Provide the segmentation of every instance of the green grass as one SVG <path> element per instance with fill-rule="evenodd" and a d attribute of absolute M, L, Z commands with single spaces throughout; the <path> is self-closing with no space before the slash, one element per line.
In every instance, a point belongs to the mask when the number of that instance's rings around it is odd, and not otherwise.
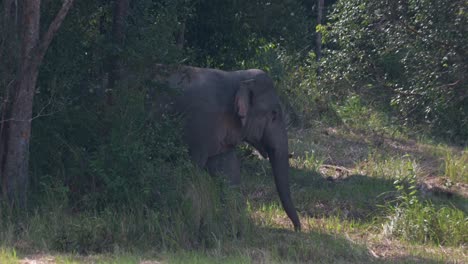
<path fill-rule="evenodd" d="M 362 173 L 371 177 L 380 177 L 388 179 L 395 179 L 403 177 L 408 174 L 408 163 L 415 167 L 413 169 L 418 176 L 423 175 L 414 159 L 411 155 L 393 156 L 383 155 L 377 152 L 376 152 L 369 154 L 368 158 L 365 161 L 360 167 Z"/>
<path fill-rule="evenodd" d="M 19 259 L 18 258 L 15 250 L 14 249 L 4 248 L 0 248 L 0 263 L 11 264 L 19 263 Z"/>
<path fill-rule="evenodd" d="M 464 183 L 468 184 L 468 148 L 459 155 L 454 155 L 451 151 L 447 151 L 444 161 L 444 175 L 450 179 L 450 180 Z"/>
<path fill-rule="evenodd" d="M 383 229 L 384 234 L 398 236 L 408 241 L 420 243 L 433 243 L 437 245 L 441 245 L 464 246 L 468 241 L 468 237 L 467 233 L 468 227 L 468 219 L 462 210 L 450 206 L 444 205 L 437 207 L 431 202 L 422 200 L 418 195 L 417 184 L 417 177 L 413 163 L 407 162 L 407 171 L 406 175 L 398 177 L 395 182 L 395 186 L 399 194 L 395 205 L 390 204 L 386 207 L 390 209 L 389 221 L 384 224 Z"/>
<path fill-rule="evenodd" d="M 234 264 L 238 263 L 241 264 L 246 263 L 250 263 L 250 259 L 248 255 L 236 254 L 238 255 L 228 256 L 224 255 L 218 252 L 206 252 L 208 253 L 200 252 L 178 252 L 180 253 L 175 253 L 168 255 L 163 258 L 167 263 L 182 264 L 188 263 L 201 264 L 208 263 L 206 264 L 214 263 L 212 264 L 221 263 Z"/>
<path fill-rule="evenodd" d="M 428 202 L 422 203 L 418 202 L 410 205 L 397 207 L 393 210 L 393 214 L 389 216 L 389 220 L 384 226 L 384 233 L 388 235 L 393 235 L 412 242 L 421 243 L 432 243 L 436 245 L 463 246 L 468 242 L 468 219 L 463 212 L 455 208 L 445 207 L 438 209 L 432 204 Z"/>
<path fill-rule="evenodd" d="M 320 157 L 316 155 L 313 151 L 309 153 L 310 152 L 305 150 L 303 158 L 302 156 L 298 156 L 298 157 L 291 160 L 291 166 L 299 169 L 303 169 L 311 171 L 317 171 L 323 163 L 324 162 L 323 158 Z"/>

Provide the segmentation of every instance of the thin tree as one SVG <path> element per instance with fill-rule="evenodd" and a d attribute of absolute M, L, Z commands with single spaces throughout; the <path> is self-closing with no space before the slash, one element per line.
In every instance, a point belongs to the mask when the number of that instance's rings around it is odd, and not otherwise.
<path fill-rule="evenodd" d="M 29 178 L 29 147 L 31 132 L 33 102 L 39 68 L 46 52 L 54 36 L 60 27 L 72 5 L 75 0 L 64 0 L 62 5 L 56 16 L 49 26 L 44 35 L 40 38 L 40 14 L 41 0 L 29 0 L 25 1 L 5 1 L 4 11 L 9 11 L 4 14 L 4 27 L 14 23 L 16 31 L 12 36 L 17 37 L 20 48 L 19 56 L 17 56 L 13 79 L 10 85 L 6 86 L 5 96 L 1 111 L 2 120 L 0 126 L 0 174 L 3 198 L 13 205 L 17 204 L 21 206 L 25 205 Z M 8 43 L 9 37 L 4 35 L 1 40 Z"/>
<path fill-rule="evenodd" d="M 112 91 L 115 87 L 116 83 L 122 78 L 122 67 L 121 52 L 124 46 L 126 18 L 128 15 L 129 4 L 130 0 L 116 0 L 114 4 L 113 19 L 112 27 L 113 49 L 110 59 L 109 84 L 109 88 L 106 94 L 106 101 L 108 105 L 112 105 L 113 103 Z"/>
<path fill-rule="evenodd" d="M 322 35 L 320 31 L 316 31 L 316 40 L 315 38 L 316 43 L 315 48 L 316 58 L 318 62 L 320 62 L 322 55 Z M 317 0 L 317 26 L 321 25 L 322 23 L 323 14 L 324 0 Z M 317 74 L 320 75 L 321 71 L 321 69 L 319 65 L 317 69 Z"/>

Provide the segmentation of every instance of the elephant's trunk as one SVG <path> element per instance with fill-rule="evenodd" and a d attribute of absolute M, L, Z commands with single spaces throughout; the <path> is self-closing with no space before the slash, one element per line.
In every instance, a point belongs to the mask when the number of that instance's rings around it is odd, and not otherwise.
<path fill-rule="evenodd" d="M 301 226 L 300 221 L 291 197 L 290 191 L 289 180 L 289 158 L 287 138 L 286 132 L 284 129 L 284 136 L 279 137 L 281 138 L 276 137 L 276 144 L 272 141 L 273 145 L 278 145 L 281 147 L 267 147 L 268 154 L 272 168 L 276 186 L 282 205 L 285 211 L 292 222 L 296 231 L 301 231 Z"/>

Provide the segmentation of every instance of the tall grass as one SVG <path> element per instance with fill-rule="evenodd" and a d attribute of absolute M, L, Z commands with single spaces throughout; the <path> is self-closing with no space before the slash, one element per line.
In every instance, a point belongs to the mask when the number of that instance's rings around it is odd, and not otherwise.
<path fill-rule="evenodd" d="M 352 128 L 369 133 L 381 135 L 385 134 L 394 137 L 403 137 L 402 131 L 404 129 L 395 125 L 389 117 L 383 112 L 378 110 L 379 107 L 372 106 L 371 104 L 364 102 L 360 96 L 356 95 L 349 95 L 343 103 L 334 105 L 334 107 L 338 116 L 346 126 Z"/>
<path fill-rule="evenodd" d="M 423 201 L 419 198 L 416 184 L 417 180 L 414 166 L 411 162 L 407 162 L 407 175 L 403 177 L 399 177 L 395 182 L 395 186 L 399 194 L 395 205 L 389 205 L 390 213 L 388 220 L 383 226 L 383 234 L 396 236 L 408 241 L 422 243 L 432 243 L 438 245 L 442 245 L 459 246 L 468 243 L 468 236 L 466 232 L 468 229 L 468 219 L 462 211 L 456 208 L 445 206 L 437 207 L 429 201 Z"/>
<path fill-rule="evenodd" d="M 0 248 L 0 263 L 10 264 L 14 264 L 19 263 L 19 259 L 17 257 L 16 252 L 14 249 L 4 248 Z"/>
<path fill-rule="evenodd" d="M 412 168 L 411 169 L 414 174 L 419 176 L 420 172 L 420 168 L 410 155 L 404 155 L 400 157 L 385 156 L 375 151 L 369 154 L 363 167 L 360 168 L 363 174 L 374 177 L 380 177 L 388 179 L 406 178 L 408 171 L 408 164 L 411 164 Z"/>
<path fill-rule="evenodd" d="M 314 151 L 308 152 L 310 151 L 304 151 L 304 156 L 298 156 L 293 159 L 290 160 L 290 165 L 293 167 L 300 169 L 304 169 L 313 171 L 317 171 L 324 162 L 324 159 L 319 157 Z"/>
<path fill-rule="evenodd" d="M 121 206 L 110 206 L 101 210 L 88 210 L 74 213 L 67 204 L 61 204 L 61 199 L 49 200 L 50 204 L 43 204 L 34 211 L 16 213 L 7 217 L 3 215 L 0 224 L 0 242 L 7 245 L 15 245 L 22 241 L 28 241 L 23 246 L 25 250 L 32 249 L 55 250 L 66 252 L 88 253 L 97 252 L 116 252 L 119 248 L 134 249 L 157 249 L 164 250 L 210 248 L 226 240 L 236 239 L 237 235 L 248 230 L 248 220 L 239 191 L 228 187 L 221 178 L 215 178 L 200 170 L 190 167 L 176 169 L 172 177 L 183 177 L 187 180 L 183 186 L 178 186 L 177 191 L 181 198 L 176 201 L 168 201 L 164 207 L 150 206 L 143 204 L 128 204 Z M 171 197 L 160 197 L 160 199 L 167 199 Z"/>
<path fill-rule="evenodd" d="M 468 148 L 462 154 L 458 156 L 454 154 L 450 151 L 447 151 L 445 156 L 444 163 L 444 175 L 453 181 L 459 182 L 468 183 Z"/>

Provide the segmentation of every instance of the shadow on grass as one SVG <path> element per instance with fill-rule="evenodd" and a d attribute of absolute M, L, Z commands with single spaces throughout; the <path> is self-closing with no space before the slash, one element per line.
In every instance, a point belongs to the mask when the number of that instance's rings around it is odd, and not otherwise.
<path fill-rule="evenodd" d="M 296 207 L 301 214 L 313 217 L 336 217 L 347 220 L 352 220 L 372 224 L 378 217 L 385 216 L 388 212 L 388 205 L 394 203 L 399 195 L 394 184 L 394 179 L 356 174 L 350 175 L 343 179 L 335 180 L 324 177 L 316 171 L 305 169 L 292 168 L 290 170 L 290 179 L 291 191 Z M 270 166 L 266 160 L 246 161 L 244 172 L 251 175 L 243 177 L 247 197 L 254 207 L 278 202 L 278 196 L 271 175 Z M 468 199 L 456 194 L 448 196 L 441 196 L 434 194 L 422 195 L 420 191 L 420 201 L 429 200 L 437 206 L 447 206 L 456 208 L 467 214 Z"/>
<path fill-rule="evenodd" d="M 366 245 L 356 243 L 341 235 L 312 231 L 299 233 L 284 229 L 265 228 L 258 227 L 254 238 L 248 242 L 251 249 L 249 256 L 253 263 L 441 263 L 439 261 L 419 256 L 407 255 L 388 258 L 382 258 L 374 256 L 370 253 Z"/>
<path fill-rule="evenodd" d="M 396 195 L 392 180 L 363 176 L 365 175 L 351 175 L 347 179 L 336 181 L 332 181 L 328 180 L 315 171 L 291 168 L 290 175 L 291 192 L 298 211 L 303 214 L 313 217 L 327 217 L 334 216 L 347 219 L 354 219 L 364 221 L 373 221 L 374 217 L 382 213 L 382 208 L 379 206 L 395 199 Z M 252 202 L 254 206 L 278 201 L 276 190 L 271 178 L 257 176 L 255 179 L 250 179 L 246 187 L 248 199 Z"/>
<path fill-rule="evenodd" d="M 256 227 L 258 230 L 252 243 L 252 247 L 260 247 L 260 254 L 273 254 L 279 262 L 316 263 L 437 263 L 444 261 L 435 256 L 408 252 L 393 248 L 383 249 L 391 253 L 377 253 L 380 257 L 376 257 L 370 253 L 366 245 L 353 242 L 347 236 L 348 231 L 362 233 L 367 233 L 367 229 L 375 230 L 385 221 L 385 217 L 390 213 L 390 208 L 386 205 L 396 200 L 398 194 L 394 186 L 393 179 L 387 179 L 380 177 L 371 177 L 364 175 L 352 175 L 343 180 L 333 181 L 328 180 L 315 171 L 291 168 L 291 192 L 297 208 L 300 214 L 312 218 L 309 222 L 303 222 L 304 226 L 308 225 L 308 231 L 301 233 L 295 233 L 287 229 L 277 229 L 266 227 Z M 264 217 L 275 217 L 278 213 L 274 211 L 269 214 L 268 210 L 261 207 L 279 203 L 275 187 L 271 178 L 265 176 L 270 174 L 267 164 L 262 164 L 256 167 L 263 171 L 248 179 L 245 187 L 249 202 L 253 209 L 264 213 Z M 272 226 L 280 226 L 284 224 L 279 223 L 273 221 Z M 444 205 L 451 204 L 451 200 L 443 200 Z M 254 263 L 270 263 L 267 261 L 254 261 Z M 273 207 L 273 210 L 283 210 L 279 207 Z M 325 228 L 321 227 L 324 221 Z M 384 246 L 379 244 L 377 248 Z"/>
<path fill-rule="evenodd" d="M 372 221 L 374 217 L 385 213 L 385 205 L 393 202 L 397 199 L 398 193 L 394 185 L 394 179 L 388 179 L 381 177 L 372 177 L 357 174 L 351 175 L 342 180 L 332 181 L 323 177 L 318 172 L 299 169 L 291 168 L 291 182 L 296 203 L 299 209 L 304 212 L 313 217 L 329 216 L 336 216 L 348 219 L 354 219 L 368 221 Z M 445 206 L 457 208 L 468 215 L 468 199 L 456 194 L 446 195 L 441 195 L 436 193 L 424 194 L 419 190 L 419 196 L 421 201 L 427 200 L 438 206 Z"/>
<path fill-rule="evenodd" d="M 313 232 L 305 232 L 299 233 L 284 229 L 264 228 L 258 227 L 252 240 L 248 242 L 250 247 L 257 250 L 250 255 L 253 263 L 288 263 L 292 262 L 297 263 L 365 263 L 374 262 L 375 258 L 370 255 L 366 247 L 352 242 L 341 236 L 332 235 L 324 233 Z"/>

